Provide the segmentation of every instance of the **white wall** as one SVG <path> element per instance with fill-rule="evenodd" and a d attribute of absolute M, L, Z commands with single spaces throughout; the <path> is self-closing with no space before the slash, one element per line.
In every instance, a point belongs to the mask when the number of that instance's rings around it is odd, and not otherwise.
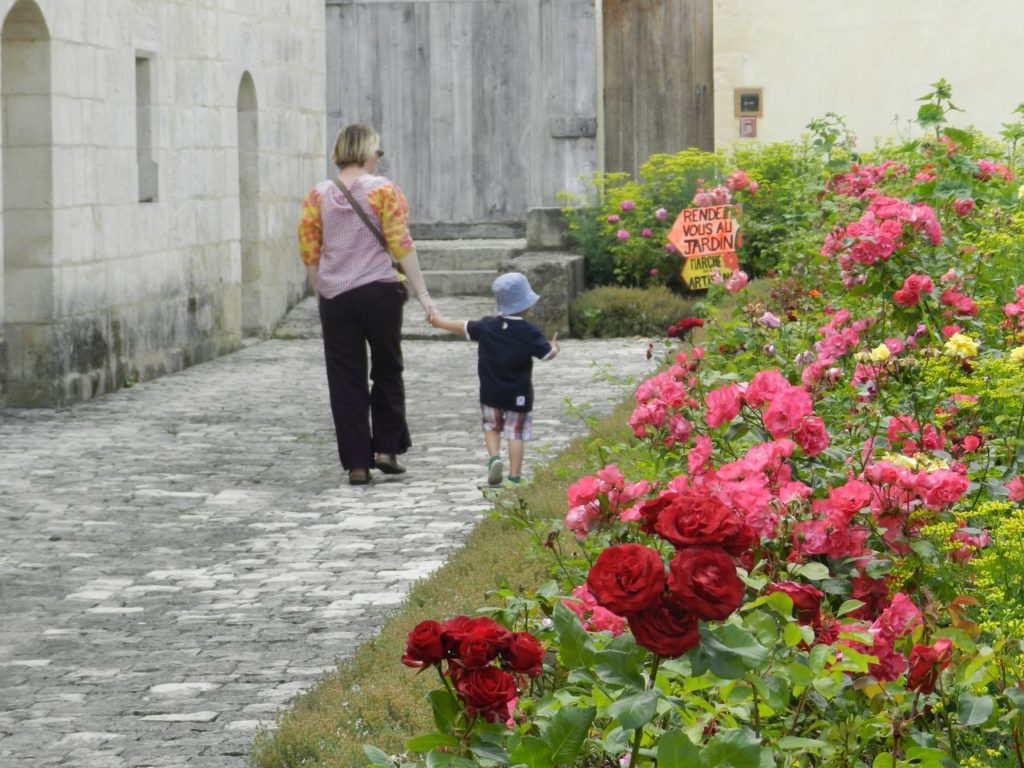
<path fill-rule="evenodd" d="M 63 403 L 120 386 L 122 378 L 145 378 L 234 349 L 241 343 L 241 282 L 239 214 L 238 91 L 244 72 L 251 74 L 257 96 L 259 147 L 260 327 L 267 331 L 302 294 L 304 272 L 296 254 L 294 229 L 302 194 L 322 174 L 324 138 L 324 0 L 36 0 L 50 32 L 53 134 L 53 252 L 55 304 L 51 342 L 71 350 L 58 365 L 57 400 Z M 153 156 L 159 168 L 157 201 L 139 203 L 139 165 L 136 153 L 135 58 L 151 56 Z M 103 366 L 80 355 L 83 333 L 102 340 L 107 360 Z M 15 4 L 14 0 L 0 0 L 0 20 Z"/>
<path fill-rule="evenodd" d="M 722 147 L 740 139 L 733 104 L 733 88 L 763 88 L 764 116 L 757 119 L 758 141 L 794 140 L 806 131 L 806 123 L 831 111 L 843 116 L 864 150 L 872 147 L 877 137 L 917 135 L 917 128 L 908 124 L 916 115 L 918 98 L 931 90 L 928 85 L 944 77 L 953 85 L 953 102 L 966 111 L 951 118 L 954 125 L 973 124 L 994 137 L 1024 98 L 1024 3 L 1019 0 L 840 0 L 714 0 L 715 109 L 715 144 Z"/>

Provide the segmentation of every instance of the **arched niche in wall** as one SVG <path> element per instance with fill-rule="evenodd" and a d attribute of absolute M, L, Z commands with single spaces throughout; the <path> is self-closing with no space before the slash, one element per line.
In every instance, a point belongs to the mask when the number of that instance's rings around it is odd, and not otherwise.
<path fill-rule="evenodd" d="M 248 71 L 243 74 L 239 85 L 237 102 L 238 169 L 241 272 L 241 327 L 244 335 L 262 335 L 266 324 L 263 317 L 261 281 L 263 277 L 263 269 L 260 258 L 260 200 L 258 103 L 252 75 Z"/>
<path fill-rule="evenodd" d="M 8 383 L 39 381 L 52 375 L 52 361 L 45 350 L 29 349 L 29 339 L 41 337 L 31 332 L 31 326 L 51 324 L 54 320 L 53 179 L 51 66 L 50 36 L 46 22 L 38 5 L 30 0 L 18 0 L 4 18 L 0 38 L 0 100 L 2 104 L 2 144 L 1 148 L 3 215 L 2 287 L 0 309 L 6 346 L 6 378 Z"/>

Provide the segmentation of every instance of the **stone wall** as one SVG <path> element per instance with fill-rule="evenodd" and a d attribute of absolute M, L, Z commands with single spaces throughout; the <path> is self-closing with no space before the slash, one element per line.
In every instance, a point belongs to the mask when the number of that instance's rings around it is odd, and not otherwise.
<path fill-rule="evenodd" d="M 324 0 L 34 0 L 0 0 L 0 91 L 2 95 L 2 267 L 0 400 L 12 405 L 55 407 L 208 359 L 239 347 L 245 335 L 265 335 L 304 292 L 304 272 L 298 259 L 294 233 L 301 197 L 323 173 L 325 93 Z"/>

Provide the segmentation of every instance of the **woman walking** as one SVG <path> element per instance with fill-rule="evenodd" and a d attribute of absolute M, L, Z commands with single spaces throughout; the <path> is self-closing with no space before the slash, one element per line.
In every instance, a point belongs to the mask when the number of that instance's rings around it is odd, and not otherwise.
<path fill-rule="evenodd" d="M 410 283 L 429 321 L 436 309 L 426 289 L 409 229 L 407 200 L 397 185 L 376 173 L 383 152 L 377 132 L 365 125 L 349 125 L 339 132 L 331 158 L 340 174 L 315 186 L 305 198 L 298 230 L 301 257 L 307 268 L 311 287 L 318 298 L 331 406 L 340 460 L 352 485 L 368 484 L 372 467 L 390 475 L 406 472 L 397 458 L 412 445 L 406 420 L 401 335 L 403 306 Z M 401 280 L 392 262 L 401 268 L 408 281 Z M 370 365 L 367 371 L 367 346 Z"/>

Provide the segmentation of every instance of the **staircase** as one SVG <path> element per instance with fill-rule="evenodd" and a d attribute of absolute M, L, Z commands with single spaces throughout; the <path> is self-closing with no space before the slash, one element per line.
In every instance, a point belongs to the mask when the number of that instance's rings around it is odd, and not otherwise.
<path fill-rule="evenodd" d="M 476 319 L 494 313 L 495 307 L 491 286 L 497 276 L 502 262 L 526 250 L 526 240 L 518 238 L 490 239 L 416 239 L 416 249 L 427 288 L 442 314 L 448 319 Z M 417 303 L 412 299 L 406 308 L 402 338 L 456 339 L 454 335 L 433 328 L 425 323 Z"/>

